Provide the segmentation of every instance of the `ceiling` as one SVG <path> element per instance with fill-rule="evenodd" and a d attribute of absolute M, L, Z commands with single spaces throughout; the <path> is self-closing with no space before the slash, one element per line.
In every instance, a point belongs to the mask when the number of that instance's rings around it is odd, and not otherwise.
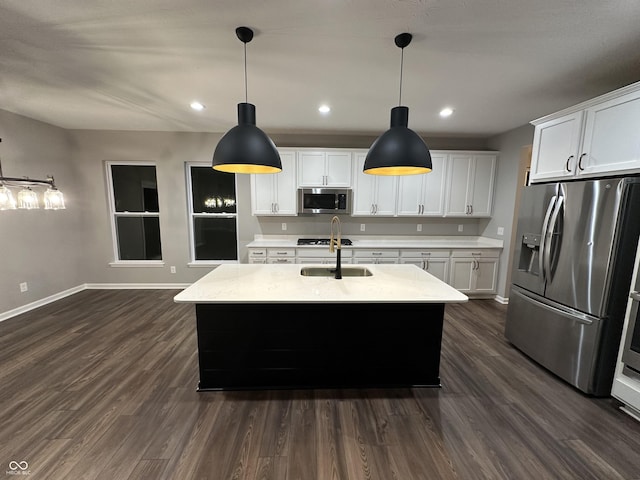
<path fill-rule="evenodd" d="M 640 80 L 640 0 L 111 0 L 104 2 L 83 2 L 75 0 L 1 0 L 0 5 L 0 108 L 68 129 L 89 129 L 224 132 L 237 123 L 236 104 L 245 101 L 243 44 L 235 37 L 236 26 L 250 26 L 256 34 L 247 47 L 248 101 L 256 105 L 258 126 L 268 133 L 379 134 L 388 128 L 390 109 L 399 103 L 401 57 L 404 52 L 401 102 L 410 108 L 409 127 L 425 136 L 487 137 L 517 128 L 534 119 Z M 394 37 L 401 32 L 413 33 L 413 42 L 402 51 L 394 45 Z M 453 116 L 442 120 L 437 113 L 446 105 L 455 108 Z M 208 107 L 200 113 L 189 109 L 189 103 L 197 99 Z M 317 110 L 320 103 L 328 103 L 333 111 L 323 117 Z"/>

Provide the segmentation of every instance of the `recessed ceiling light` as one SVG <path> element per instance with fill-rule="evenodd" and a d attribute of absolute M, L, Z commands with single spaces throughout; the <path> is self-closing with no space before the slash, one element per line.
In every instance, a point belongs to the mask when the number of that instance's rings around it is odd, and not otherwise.
<path fill-rule="evenodd" d="M 330 112 L 331 110 L 331 109 L 328 105 L 324 104 L 318 108 L 319 113 L 326 114 Z"/>
<path fill-rule="evenodd" d="M 448 107 L 444 108 L 440 111 L 440 116 L 443 117 L 447 117 L 453 114 L 453 109 Z"/>
<path fill-rule="evenodd" d="M 193 101 L 190 105 L 190 106 L 193 110 L 200 111 L 204 110 L 206 107 L 202 103 L 195 101 Z"/>

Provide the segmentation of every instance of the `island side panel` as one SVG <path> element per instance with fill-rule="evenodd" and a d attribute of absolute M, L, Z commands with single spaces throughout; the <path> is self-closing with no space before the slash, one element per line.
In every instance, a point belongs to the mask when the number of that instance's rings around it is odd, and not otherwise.
<path fill-rule="evenodd" d="M 439 370 L 444 308 L 445 304 L 404 303 L 394 304 L 326 303 L 246 304 L 196 304 L 200 376 L 199 391 L 211 390 L 305 388 L 440 386 Z"/>

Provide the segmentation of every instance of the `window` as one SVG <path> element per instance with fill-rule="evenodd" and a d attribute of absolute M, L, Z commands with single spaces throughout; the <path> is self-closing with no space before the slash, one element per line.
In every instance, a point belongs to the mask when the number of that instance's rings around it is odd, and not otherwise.
<path fill-rule="evenodd" d="M 114 254 L 116 261 L 162 261 L 159 219 L 159 207 L 155 165 L 145 163 L 127 164 L 107 163 L 107 171 L 109 182 L 110 204 L 114 242 Z"/>
<path fill-rule="evenodd" d="M 189 194 L 190 233 L 191 245 L 191 257 L 193 262 L 215 262 L 238 261 L 237 218 L 235 175 L 214 170 L 208 164 L 187 164 L 187 179 Z"/>

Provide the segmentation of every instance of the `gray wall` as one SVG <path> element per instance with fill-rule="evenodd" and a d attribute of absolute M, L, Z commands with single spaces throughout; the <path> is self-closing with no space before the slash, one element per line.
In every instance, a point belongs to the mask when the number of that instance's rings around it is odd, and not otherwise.
<path fill-rule="evenodd" d="M 519 192 L 523 185 L 523 177 L 522 172 L 524 168 L 523 150 L 530 146 L 533 140 L 534 129 L 533 125 L 526 125 L 492 138 L 488 142 L 491 148 L 500 152 L 496 180 L 495 197 L 493 215 L 481 232 L 483 236 L 502 239 L 504 243 L 504 248 L 501 255 L 498 282 L 498 295 L 506 299 L 509 294 L 513 235 L 515 235 L 514 218 L 518 204 Z M 497 232 L 498 227 L 504 227 L 504 236 L 498 236 Z"/>
<path fill-rule="evenodd" d="M 49 211 L 43 210 L 42 197 L 43 188 L 36 188 L 42 207 L 38 210 L 16 210 L 0 211 L 0 314 L 85 283 L 86 273 L 84 267 L 88 262 L 86 244 L 86 225 L 83 206 L 85 194 L 71 158 L 71 135 L 63 129 L 0 110 L 0 155 L 4 176 L 21 177 L 28 176 L 35 179 L 45 179 L 47 175 L 54 175 L 58 186 L 65 196 L 65 200 L 70 207 L 65 210 Z M 20 282 L 28 282 L 28 292 L 21 293 L 19 287 Z"/>
<path fill-rule="evenodd" d="M 0 136 L 4 139 L 0 147 L 5 174 L 43 178 L 52 172 L 66 196 L 67 209 L 63 211 L 0 212 L 0 251 L 9 258 L 0 272 L 0 313 L 16 308 L 82 284 L 182 284 L 194 282 L 212 267 L 190 267 L 185 172 L 185 162 L 209 162 L 220 135 L 208 133 L 65 130 L 0 110 Z M 114 267 L 109 265 L 114 259 L 106 183 L 106 161 L 154 161 L 157 165 L 162 243 L 164 267 Z M 517 150 L 532 130 L 528 126 L 490 140 L 479 138 L 427 138 L 430 149 L 500 150 L 495 208 L 496 216 L 493 220 L 437 219 L 421 219 L 422 232 L 417 232 L 417 219 L 343 218 L 343 235 L 359 235 L 362 222 L 366 225 L 365 235 L 458 235 L 458 224 L 464 225 L 463 235 L 485 235 L 506 240 L 510 231 L 517 168 L 510 164 L 517 161 Z M 329 230 L 329 218 L 325 216 L 272 218 L 252 216 L 250 210 L 250 182 L 248 176 L 236 175 L 239 222 L 240 260 L 247 261 L 246 245 L 258 234 L 327 235 Z M 370 136 L 286 135 L 271 135 L 277 146 L 367 148 L 375 138 Z M 506 269 L 504 258 L 501 262 L 500 295 L 506 296 L 504 273 Z M 27 294 L 19 294 L 18 283 L 28 281 L 31 288 Z M 494 234 L 497 225 L 506 227 L 504 238 Z M 170 274 L 170 266 L 176 266 L 176 274 Z M 282 230 L 282 222 L 287 223 L 287 231 Z"/>

